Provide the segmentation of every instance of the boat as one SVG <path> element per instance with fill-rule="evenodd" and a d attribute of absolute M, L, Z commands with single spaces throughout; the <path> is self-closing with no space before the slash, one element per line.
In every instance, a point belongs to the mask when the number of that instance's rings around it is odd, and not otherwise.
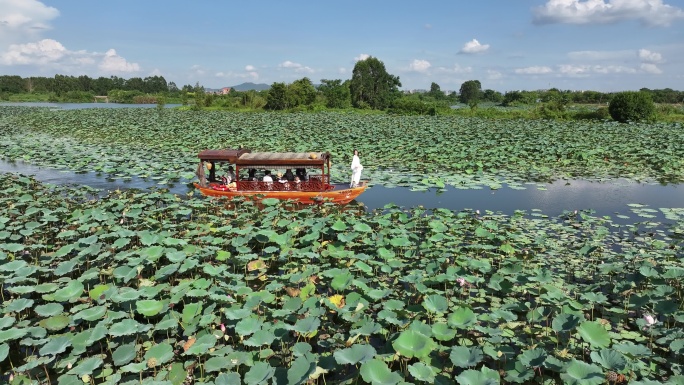
<path fill-rule="evenodd" d="M 352 186 L 348 183 L 331 183 L 330 173 L 331 157 L 330 152 L 308 152 L 304 153 L 294 152 L 253 152 L 248 149 L 241 148 L 237 149 L 205 150 L 198 153 L 199 163 L 196 173 L 200 181 L 193 184 L 204 196 L 233 198 L 240 197 L 258 200 L 269 198 L 284 200 L 291 200 L 304 204 L 313 204 L 327 202 L 338 204 L 346 204 L 355 199 L 367 189 L 367 183 L 363 181 L 357 186 Z M 272 182 L 262 180 L 255 172 L 261 172 L 265 174 L 274 170 L 289 170 L 289 176 L 293 175 L 292 170 L 297 170 L 297 176 L 292 180 L 278 180 L 274 175 Z M 227 172 L 232 166 L 235 177 L 233 181 L 223 180 L 220 175 Z"/>

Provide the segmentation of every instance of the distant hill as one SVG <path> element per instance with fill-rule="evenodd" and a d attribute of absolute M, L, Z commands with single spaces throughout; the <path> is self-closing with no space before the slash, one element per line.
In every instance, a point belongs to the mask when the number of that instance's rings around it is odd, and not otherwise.
<path fill-rule="evenodd" d="M 270 85 L 264 84 L 257 84 L 250 82 L 246 82 L 248 83 L 243 83 L 238 85 L 232 86 L 229 87 L 232 89 L 238 91 L 245 91 L 252 90 L 261 91 L 270 89 Z"/>

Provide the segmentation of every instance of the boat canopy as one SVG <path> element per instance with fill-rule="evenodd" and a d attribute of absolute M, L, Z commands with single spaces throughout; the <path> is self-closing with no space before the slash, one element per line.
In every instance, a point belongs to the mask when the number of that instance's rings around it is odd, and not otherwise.
<path fill-rule="evenodd" d="M 198 158 L 202 161 L 221 161 L 225 162 L 234 163 L 238 158 L 244 154 L 251 152 L 249 149 L 224 149 L 220 150 L 203 150 L 198 154 Z"/>
<path fill-rule="evenodd" d="M 240 166 L 257 166 L 272 167 L 277 166 L 310 167 L 320 167 L 326 164 L 330 157 L 330 153 L 303 153 L 287 152 L 283 153 L 269 152 L 255 152 L 253 153 L 246 153 L 240 156 L 234 163 Z"/>

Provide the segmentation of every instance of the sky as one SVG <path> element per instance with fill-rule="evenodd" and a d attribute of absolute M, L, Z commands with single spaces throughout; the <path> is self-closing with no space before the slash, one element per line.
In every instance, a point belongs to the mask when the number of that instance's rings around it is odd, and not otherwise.
<path fill-rule="evenodd" d="M 50 0 L 0 0 L 0 75 L 40 76 L 69 75 L 139 77 L 160 75 L 179 86 L 200 84 L 208 88 L 220 88 L 248 82 L 259 83 L 290 82 L 307 77 L 316 85 L 323 79 L 350 79 L 356 62 L 371 56 L 383 62 L 388 73 L 399 77 L 402 90 L 429 90 L 433 81 L 444 91 L 457 91 L 466 80 L 480 80 L 482 88 L 500 91 L 557 89 L 611 92 L 647 88 L 684 90 L 684 0 L 458 0 L 386 1 L 360 0 L 334 1 L 272 0 L 248 1 L 206 0 L 184 1 L 134 0 L 96 1 Z"/>

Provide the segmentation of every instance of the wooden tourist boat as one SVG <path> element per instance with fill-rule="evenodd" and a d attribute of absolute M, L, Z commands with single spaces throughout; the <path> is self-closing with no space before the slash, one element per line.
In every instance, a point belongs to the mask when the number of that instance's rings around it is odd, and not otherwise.
<path fill-rule="evenodd" d="M 247 149 L 225 149 L 223 150 L 204 150 L 197 155 L 200 160 L 196 173 L 199 179 L 194 185 L 204 196 L 219 197 L 246 197 L 254 199 L 274 198 L 284 200 L 292 200 L 305 204 L 321 203 L 326 201 L 339 204 L 346 204 L 353 200 L 366 190 L 368 184 L 361 182 L 359 186 L 350 187 L 349 183 L 330 183 L 330 167 L 331 157 L 329 153 L 298 153 L 252 152 Z M 265 182 L 254 175 L 255 171 L 289 170 L 291 174 L 294 169 L 301 178 L 294 181 L 278 181 L 274 174 L 272 182 Z M 234 166 L 235 181 L 225 184 L 221 177 L 231 166 Z M 206 171 L 208 167 L 208 177 Z"/>

